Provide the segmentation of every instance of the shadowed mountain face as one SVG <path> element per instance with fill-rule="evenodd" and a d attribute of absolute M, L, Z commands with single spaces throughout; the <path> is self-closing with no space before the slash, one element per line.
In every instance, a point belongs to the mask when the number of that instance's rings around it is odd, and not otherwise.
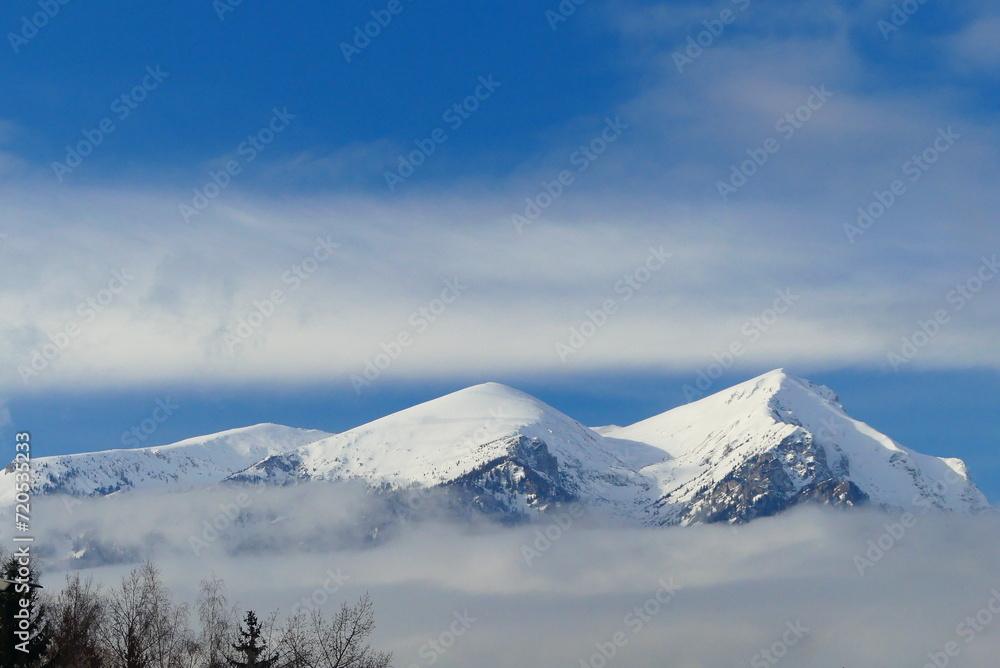
<path fill-rule="evenodd" d="M 922 506 L 957 512 L 975 512 L 988 508 L 988 501 L 970 480 L 963 461 L 932 457 L 911 451 L 867 425 L 848 417 L 832 390 L 776 370 L 700 400 L 630 426 L 605 432 L 606 437 L 629 439 L 657 446 L 672 454 L 669 460 L 643 468 L 641 472 L 657 480 L 663 493 L 655 502 L 652 514 L 656 523 L 741 522 L 775 513 L 802 502 L 815 502 L 837 506 L 850 506 L 868 502 L 887 507 L 903 508 Z"/>
<path fill-rule="evenodd" d="M 708 486 L 676 516 L 683 523 L 744 522 L 757 517 L 773 515 L 800 502 L 812 502 L 841 507 L 859 505 L 870 499 L 843 471 L 832 471 L 827 465 L 825 451 L 808 437 L 789 436 L 772 450 L 751 457 L 713 486 Z"/>
<path fill-rule="evenodd" d="M 644 525 L 741 522 L 775 514 L 802 502 L 847 507 L 870 503 L 892 508 L 927 507 L 965 513 L 987 509 L 987 501 L 971 481 L 961 460 L 919 455 L 846 414 L 833 391 L 777 370 L 627 427 L 591 429 L 527 394 L 496 383 L 473 386 L 335 435 L 274 425 L 260 425 L 153 448 L 108 451 L 34 460 L 33 477 L 36 493 L 99 496 L 139 489 L 182 490 L 224 484 L 285 485 L 353 480 L 379 490 L 443 489 L 465 509 L 518 520 L 564 503 L 578 502 L 613 522 Z M 0 501 L 13 500 L 13 477 L 7 468 Z"/>

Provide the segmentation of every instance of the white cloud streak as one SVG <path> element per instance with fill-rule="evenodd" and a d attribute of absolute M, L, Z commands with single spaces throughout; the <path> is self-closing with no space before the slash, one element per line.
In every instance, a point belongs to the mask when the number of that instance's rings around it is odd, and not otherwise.
<path fill-rule="evenodd" d="M 761 6 L 746 10 L 747 33 L 724 36 L 681 76 L 670 59 L 677 16 L 662 15 L 663 31 L 642 32 L 632 20 L 616 26 L 636 52 L 627 62 L 645 76 L 646 86 L 615 109 L 631 126 L 523 235 L 517 235 L 509 217 L 567 166 L 570 154 L 601 127 L 602 118 L 572 118 L 508 177 L 409 186 L 406 194 L 307 195 L 290 192 L 251 194 L 253 175 L 231 187 L 191 224 L 183 223 L 176 207 L 191 195 L 158 184 L 62 187 L 23 173 L 1 185 L 0 230 L 9 235 L 0 247 L 9 278 L 0 289 L 1 391 L 115 383 L 345 380 L 406 326 L 412 313 L 437 295 L 444 280 L 458 277 L 470 289 L 411 345 L 383 378 L 638 368 L 679 372 L 702 366 L 743 336 L 740 326 L 766 308 L 775 290 L 789 288 L 802 295 L 800 303 L 751 345 L 738 364 L 758 368 L 792 365 L 805 370 L 858 365 L 889 369 L 888 355 L 1000 246 L 994 213 L 1000 205 L 992 177 L 998 146 L 996 134 L 948 79 L 933 78 L 921 88 L 896 86 L 888 72 L 870 72 L 851 36 L 882 10 L 871 6 L 850 17 L 833 5 L 800 20 L 810 29 L 759 39 L 778 20 Z M 1000 367 L 1000 313 L 990 307 L 999 284 L 988 286 L 910 363 L 914 367 Z M 672 251 L 673 261 L 563 366 L 554 346 L 641 261 L 650 245 Z M 774 132 L 776 121 L 802 104 L 814 85 L 836 93 L 728 202 L 720 201 L 715 184 Z M 962 136 L 854 245 L 843 231 L 873 199 L 947 126 Z M 86 323 L 45 370 L 23 382 L 18 367 L 77 316 L 76 308 L 105 285 L 112 270 L 126 267 L 138 277 L 100 316 Z M 310 156 L 275 167 L 289 184 L 298 170 L 313 183 L 318 169 L 338 174 L 372 170 L 372 152 L 389 155 L 384 143 L 335 150 L 319 168 Z M 277 287 L 288 297 L 233 355 L 225 336 Z M 342 248 L 293 293 L 281 277 L 310 254 L 319 237 L 334 239 Z M 959 42 L 965 50 L 978 48 L 974 25 Z"/>

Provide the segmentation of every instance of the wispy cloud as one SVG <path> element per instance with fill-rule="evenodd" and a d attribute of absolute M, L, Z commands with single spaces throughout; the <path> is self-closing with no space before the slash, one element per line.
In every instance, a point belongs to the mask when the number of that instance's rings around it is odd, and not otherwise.
<path fill-rule="evenodd" d="M 792 365 L 805 370 L 851 365 L 890 369 L 888 357 L 999 245 L 993 214 L 1000 205 L 990 175 L 997 156 L 998 137 L 971 95 L 956 91 L 951 57 L 934 58 L 920 86 L 870 54 L 903 47 L 880 36 L 875 21 L 891 7 L 875 3 L 851 12 L 828 2 L 819 9 L 780 15 L 751 4 L 685 72 L 678 72 L 671 55 L 718 13 L 694 7 L 633 9 L 599 29 L 615 31 L 623 40 L 622 62 L 642 79 L 631 98 L 600 113 L 565 119 L 508 173 L 486 177 L 478 167 L 435 171 L 395 194 L 387 192 L 381 174 L 399 151 L 394 141 L 378 140 L 286 156 L 265 155 L 186 224 L 177 207 L 192 200 L 191 190 L 161 181 L 66 184 L 25 174 L 2 185 L 3 252 L 12 277 L 1 290 L 4 388 L 75 386 L 96 381 L 126 384 L 199 379 L 239 382 L 250 378 L 295 381 L 348 377 L 452 278 L 470 285 L 461 302 L 437 318 L 386 374 L 432 376 L 564 369 L 555 347 L 654 246 L 673 253 L 668 265 L 569 362 L 576 370 L 634 368 L 672 370 L 698 368 L 745 335 L 743 323 L 765 310 L 777 289 L 793 289 L 802 299 L 757 339 L 738 364 L 756 368 Z M 1000 317 L 987 298 L 971 301 L 911 363 L 916 367 L 1000 367 L 995 337 Z M 78 316 L 77 309 L 123 267 L 137 278 L 27 384 L 19 368 Z M 309 255 L 318 238 L 330 238 L 341 249 L 293 293 L 282 276 Z M 277 289 L 285 299 L 233 354 L 226 337 Z M 565 173 L 574 178 L 520 235 L 512 221 Z M 860 237 L 846 231 L 881 203 L 897 179 L 906 188 Z M 975 36 L 989 16 L 958 21 L 949 32 L 962 48 L 978 49 Z M 630 126 L 612 145 L 593 144 L 609 116 Z M 961 136 L 947 152 L 919 162 L 941 131 Z M 816 89 L 831 92 L 821 106 L 809 105 Z M 741 185 L 722 199 L 720 183 Z M 317 194 L 316 183 L 329 181 L 331 193 Z M 577 161 L 593 145 L 601 154 Z"/>
<path fill-rule="evenodd" d="M 997 620 L 981 610 L 996 609 L 998 534 L 994 515 L 975 518 L 918 515 L 916 519 L 872 511 L 834 512 L 805 508 L 741 527 L 711 526 L 666 529 L 613 529 L 579 521 L 557 535 L 543 555 L 527 563 L 522 547 L 536 543 L 541 525 L 504 528 L 424 522 L 405 527 L 375 548 L 357 549 L 359 535 L 349 533 L 366 506 L 356 492 L 331 485 L 309 485 L 289 490 L 272 490 L 244 505 L 255 521 L 230 522 L 220 538 L 198 556 L 186 547 L 187 536 L 222 516 L 221 506 L 237 504 L 235 490 L 174 495 L 170 504 L 140 495 L 86 502 L 65 513 L 57 500 L 45 506 L 46 544 L 55 547 L 52 528 L 117 539 L 123 549 L 142 545 L 156 555 L 170 586 L 182 599 L 193 601 L 198 581 L 214 572 L 226 578 L 230 598 L 242 607 L 286 612 L 323 586 L 333 572 L 348 583 L 323 601 L 332 607 L 367 590 L 373 595 L 378 623 L 377 644 L 395 652 L 398 665 L 425 665 L 421 647 L 448 631 L 456 613 L 476 619 L 467 632 L 446 642 L 439 666 L 581 665 L 612 642 L 620 665 L 659 665 L 667 655 L 675 665 L 700 666 L 781 664 L 798 666 L 923 664 L 953 641 L 969 665 L 986 665 L 1000 648 L 992 626 Z M 111 583 L 129 565 L 92 570 L 97 579 Z M 46 586 L 58 588 L 61 572 L 46 568 Z M 236 556 L 219 545 L 235 546 L 238 534 L 246 538 Z M 768 662 L 763 652 L 786 653 L 779 662 Z M 674 590 L 672 598 L 662 594 L 664 582 Z M 791 626 L 803 632 L 796 637 L 785 633 Z M 517 653 L 510 652 L 510 638 L 517 638 Z"/>

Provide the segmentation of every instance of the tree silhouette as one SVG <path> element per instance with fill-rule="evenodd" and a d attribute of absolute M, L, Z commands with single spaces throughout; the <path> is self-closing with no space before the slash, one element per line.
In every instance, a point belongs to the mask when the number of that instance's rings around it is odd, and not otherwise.
<path fill-rule="evenodd" d="M 37 588 L 16 584 L 0 593 L 0 666 L 7 667 L 38 665 L 50 642 L 50 630 L 47 608 L 39 598 Z M 24 567 L 15 554 L 5 554 L 0 550 L 0 577 L 16 583 L 23 573 L 20 569 Z M 32 566 L 28 566 L 27 580 L 37 583 L 37 574 Z"/>
<path fill-rule="evenodd" d="M 201 582 L 201 590 L 197 601 L 198 617 L 201 624 L 201 631 L 198 637 L 198 643 L 204 656 L 202 668 L 222 668 L 229 665 L 225 653 L 227 641 L 231 636 L 234 619 L 236 615 L 235 608 L 230 607 L 224 592 L 224 581 L 214 576 L 210 579 L 206 579 Z"/>
<path fill-rule="evenodd" d="M 239 642 L 233 644 L 232 648 L 242 656 L 242 660 L 229 658 L 229 664 L 235 668 L 272 668 L 277 663 L 277 657 L 269 654 L 266 642 L 263 637 L 261 625 L 254 611 L 250 610 L 246 614 L 245 618 L 239 629 Z"/>
<path fill-rule="evenodd" d="M 179 663 L 181 657 L 189 652 L 188 633 L 185 622 L 187 607 L 172 603 L 169 591 L 162 582 L 158 568 L 148 560 L 122 578 L 120 585 L 110 590 L 101 607 L 102 617 L 98 626 L 98 636 L 106 658 L 104 666 L 108 668 L 158 668 Z"/>
<path fill-rule="evenodd" d="M 105 668 L 98 632 L 103 613 L 103 603 L 100 597 L 99 585 L 95 585 L 91 577 L 83 581 L 78 573 L 66 576 L 66 585 L 52 606 L 53 634 L 47 666 L 56 667 L 87 668 Z"/>

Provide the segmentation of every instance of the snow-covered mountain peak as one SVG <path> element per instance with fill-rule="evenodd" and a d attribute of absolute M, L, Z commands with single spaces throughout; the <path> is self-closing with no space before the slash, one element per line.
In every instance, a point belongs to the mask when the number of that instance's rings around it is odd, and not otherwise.
<path fill-rule="evenodd" d="M 450 481 L 507 453 L 511 446 L 510 437 L 520 436 L 543 442 L 550 454 L 566 467 L 608 471 L 627 466 L 622 458 L 606 445 L 599 435 L 563 413 L 526 393 L 498 383 L 485 383 L 466 388 L 397 412 L 326 439 L 309 444 L 285 455 L 270 458 L 240 474 L 239 479 L 270 479 L 277 475 L 285 478 L 293 468 L 297 478 L 332 479 L 361 478 L 372 483 L 406 486 L 412 484 L 431 485 Z"/>
<path fill-rule="evenodd" d="M 443 432 L 461 431 L 478 423 L 486 423 L 488 431 L 498 437 L 511 433 L 518 427 L 534 423 L 547 414 L 554 414 L 559 412 L 532 396 L 514 388 L 496 382 L 489 382 L 468 387 L 394 413 L 352 430 L 397 427 L 405 425 L 440 425 Z M 444 427 L 450 423 L 454 428 Z"/>
<path fill-rule="evenodd" d="M 802 418 L 819 415 L 821 421 L 829 411 L 844 414 L 838 396 L 829 388 L 795 376 L 782 369 L 776 369 L 710 395 L 625 427 L 601 429 L 600 433 L 605 436 L 650 444 L 663 449 L 675 457 L 685 453 L 703 440 L 705 427 L 713 432 L 767 430 L 777 422 L 802 427 Z"/>
<path fill-rule="evenodd" d="M 490 382 L 472 386 L 396 412 L 311 445 L 302 454 L 320 456 L 324 450 L 347 448 L 366 450 L 372 459 L 391 459 L 398 455 L 411 459 L 426 461 L 446 460 L 468 454 L 470 448 L 524 431 L 531 436 L 547 435 L 555 430 L 576 423 L 572 419 L 530 395 L 505 385 Z M 399 464 L 400 473 L 414 470 L 413 466 Z M 390 445 L 405 444 L 405 450 L 396 453 Z"/>
<path fill-rule="evenodd" d="M 670 460 L 641 469 L 642 473 L 660 481 L 664 501 L 661 506 L 665 521 L 713 521 L 775 511 L 767 505 L 772 499 L 829 498 L 832 488 L 843 486 L 837 493 L 854 504 L 868 499 L 882 505 L 905 508 L 921 503 L 958 511 L 977 511 L 988 506 L 985 498 L 968 478 L 963 463 L 913 452 L 868 425 L 849 416 L 832 390 L 777 369 L 702 399 L 604 435 L 608 437 L 656 445 L 671 455 Z M 752 508 L 762 499 L 766 500 L 757 511 Z M 761 487 L 752 481 L 769 481 Z"/>
<path fill-rule="evenodd" d="M 699 400 L 709 403 L 722 400 L 728 403 L 754 401 L 770 404 L 774 398 L 789 398 L 796 402 L 809 398 L 832 403 L 840 407 L 839 398 L 836 393 L 826 386 L 816 384 L 806 379 L 793 375 L 782 369 L 776 369 Z"/>
<path fill-rule="evenodd" d="M 272 423 L 260 423 L 254 425 L 226 430 L 207 435 L 189 438 L 178 442 L 159 446 L 151 446 L 143 449 L 153 452 L 190 451 L 201 450 L 207 454 L 213 451 L 221 452 L 228 450 L 241 457 L 258 459 L 302 445 L 303 441 L 308 442 L 329 436 L 330 433 L 318 430 L 300 429 Z"/>

